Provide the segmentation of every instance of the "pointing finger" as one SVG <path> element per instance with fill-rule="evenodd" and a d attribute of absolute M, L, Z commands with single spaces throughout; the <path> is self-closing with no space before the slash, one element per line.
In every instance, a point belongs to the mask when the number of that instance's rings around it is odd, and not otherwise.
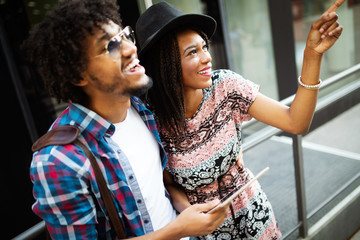
<path fill-rule="evenodd" d="M 346 1 L 344 0 L 336 0 L 332 6 L 325 12 L 329 13 L 334 12 Z"/>

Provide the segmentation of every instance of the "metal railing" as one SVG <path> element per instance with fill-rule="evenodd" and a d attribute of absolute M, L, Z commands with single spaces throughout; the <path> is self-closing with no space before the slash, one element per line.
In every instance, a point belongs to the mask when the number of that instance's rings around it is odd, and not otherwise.
<path fill-rule="evenodd" d="M 308 234 L 308 219 L 314 215 L 322 209 L 331 201 L 347 188 L 351 184 L 360 177 L 360 173 L 351 179 L 340 189 L 332 195 L 323 203 L 309 214 L 307 214 L 304 178 L 304 166 L 302 148 L 302 135 L 292 135 L 293 142 L 292 144 L 294 160 L 295 180 L 298 215 L 299 223 L 288 232 L 283 234 L 283 238 L 286 238 L 297 230 L 299 230 L 300 237 L 306 238 Z M 276 135 L 283 133 L 282 130 L 269 126 L 268 126 L 249 136 L 248 136 L 247 140 L 243 145 L 243 151 L 245 152 Z M 323 99 L 319 99 L 315 110 L 315 114 L 331 105 L 348 94 L 359 89 L 360 89 L 360 81 L 356 81 L 348 86 Z M 325 80 L 321 89 L 324 89 L 357 72 L 360 72 L 360 63 L 331 77 Z M 12 239 L 21 240 L 34 239 L 45 231 L 45 223 L 42 221 L 19 235 Z M 293 95 L 281 101 L 284 105 L 290 105 L 296 95 Z M 254 119 L 243 124 L 243 128 L 247 128 L 258 122 Z"/>

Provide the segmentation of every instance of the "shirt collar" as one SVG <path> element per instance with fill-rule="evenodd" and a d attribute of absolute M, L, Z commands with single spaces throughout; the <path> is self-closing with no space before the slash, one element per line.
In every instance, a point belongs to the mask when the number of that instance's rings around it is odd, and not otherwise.
<path fill-rule="evenodd" d="M 75 125 L 79 127 L 81 131 L 87 131 L 97 139 L 99 140 L 105 135 L 109 137 L 113 135 L 115 130 L 115 126 L 109 121 L 99 115 L 95 112 L 79 104 L 75 103 L 70 103 L 69 108 L 69 114 L 72 121 L 70 124 Z M 136 97 L 131 97 L 131 103 L 137 112 L 148 110 L 146 108 L 140 99 Z"/>
<path fill-rule="evenodd" d="M 95 112 L 79 104 L 73 103 L 69 107 L 69 113 L 70 117 L 73 122 L 69 123 L 72 125 L 77 125 L 81 131 L 86 131 L 93 135 L 98 141 L 106 134 L 110 136 L 114 134 L 115 128 L 113 124 Z"/>
<path fill-rule="evenodd" d="M 149 110 L 145 107 L 145 104 L 139 99 L 141 98 L 135 97 L 131 97 L 131 101 L 132 105 L 136 110 L 138 112 Z"/>

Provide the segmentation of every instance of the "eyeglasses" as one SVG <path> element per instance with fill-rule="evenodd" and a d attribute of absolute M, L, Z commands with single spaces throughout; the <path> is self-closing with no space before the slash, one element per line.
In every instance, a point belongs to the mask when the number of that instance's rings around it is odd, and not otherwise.
<path fill-rule="evenodd" d="M 132 43 L 135 44 L 135 36 L 134 32 L 130 26 L 127 26 L 121 31 L 117 34 L 111 38 L 105 47 L 106 52 L 103 53 L 94 57 L 95 58 L 101 56 L 105 54 L 109 54 L 109 56 L 113 59 L 118 59 L 122 56 L 120 51 L 122 47 L 122 41 L 123 39 L 127 40 Z"/>

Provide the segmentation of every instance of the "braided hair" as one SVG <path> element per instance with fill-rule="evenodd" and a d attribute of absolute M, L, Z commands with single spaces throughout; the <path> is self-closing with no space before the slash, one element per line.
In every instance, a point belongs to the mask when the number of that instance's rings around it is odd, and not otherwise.
<path fill-rule="evenodd" d="M 147 102 L 150 104 L 151 108 L 157 119 L 160 126 L 172 135 L 179 136 L 183 135 L 186 128 L 185 107 L 183 93 L 183 80 L 181 62 L 181 57 L 177 37 L 178 34 L 186 30 L 191 29 L 195 31 L 203 38 L 207 45 L 209 41 L 205 33 L 198 29 L 191 27 L 183 27 L 168 33 L 152 46 L 142 58 L 140 63 L 145 67 L 147 75 L 153 79 L 153 86 L 149 91 L 146 97 Z"/>
<path fill-rule="evenodd" d="M 31 31 L 28 39 L 23 43 L 22 47 L 29 62 L 38 72 L 43 80 L 45 85 L 51 96 L 55 97 L 59 101 L 74 101 L 72 102 L 86 103 L 87 97 L 82 88 L 74 85 L 82 80 L 82 74 L 87 68 L 88 57 L 86 53 L 88 47 L 86 37 L 94 34 L 94 28 L 102 29 L 101 25 L 108 23 L 111 19 L 116 24 L 121 24 L 119 10 L 115 0 L 68 0 L 62 2 L 53 9 L 46 17 L 44 21 L 35 26 Z"/>

